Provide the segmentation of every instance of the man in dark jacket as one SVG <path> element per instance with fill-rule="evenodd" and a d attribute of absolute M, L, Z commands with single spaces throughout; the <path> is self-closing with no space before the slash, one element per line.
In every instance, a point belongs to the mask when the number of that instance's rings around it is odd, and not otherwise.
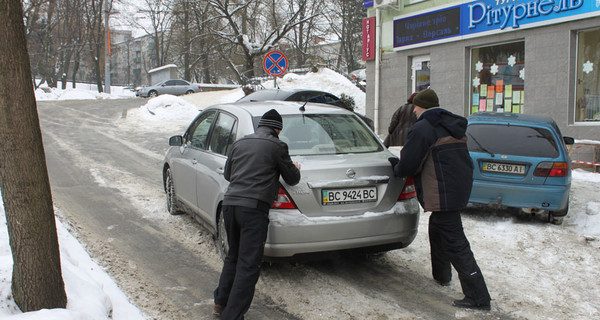
<path fill-rule="evenodd" d="M 268 213 L 277 196 L 280 175 L 288 185 L 296 185 L 300 180 L 300 165 L 290 159 L 287 145 L 279 139 L 278 135 L 282 129 L 282 118 L 276 110 L 272 109 L 263 115 L 254 134 L 247 135 L 234 143 L 225 166 L 224 176 L 230 183 L 223 202 L 223 212 L 229 247 L 217 288 L 214 293 L 214 314 L 224 319 L 243 319 L 244 315 L 250 307 L 259 275 L 269 223 Z"/>
<path fill-rule="evenodd" d="M 465 298 L 453 302 L 456 307 L 490 310 L 490 296 L 481 271 L 476 262 L 463 229 L 460 212 L 467 204 L 471 192 L 473 164 L 466 145 L 466 135 L 467 119 L 439 107 L 438 97 L 432 89 L 426 89 L 417 94 L 413 100 L 417 121 L 409 132 L 407 141 L 402 150 L 400 161 L 394 166 L 394 171 L 397 176 L 414 176 L 418 199 L 425 211 L 432 211 L 429 222 L 429 234 L 433 277 L 440 285 L 447 286 L 451 280 L 451 264 L 457 271 Z"/>
<path fill-rule="evenodd" d="M 413 100 L 418 92 L 414 92 L 407 100 L 407 102 L 396 110 L 393 115 L 388 128 L 388 135 L 384 141 L 384 145 L 387 147 L 394 146 L 404 146 L 409 131 L 416 120 L 416 116 L 414 110 Z"/>

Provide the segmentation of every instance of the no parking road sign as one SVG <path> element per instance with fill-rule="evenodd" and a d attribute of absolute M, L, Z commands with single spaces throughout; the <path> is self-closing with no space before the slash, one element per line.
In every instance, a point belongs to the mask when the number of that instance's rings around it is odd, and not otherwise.
<path fill-rule="evenodd" d="M 275 76 L 279 76 L 283 75 L 286 71 L 288 66 L 288 61 L 284 54 L 278 51 L 271 51 L 264 57 L 263 64 L 264 70 L 270 75 Z"/>

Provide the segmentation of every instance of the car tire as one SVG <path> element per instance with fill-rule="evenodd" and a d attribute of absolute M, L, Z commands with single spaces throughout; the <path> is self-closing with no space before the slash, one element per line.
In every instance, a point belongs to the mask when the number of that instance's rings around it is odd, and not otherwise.
<path fill-rule="evenodd" d="M 166 196 L 166 203 L 168 211 L 171 215 L 178 215 L 183 213 L 183 212 L 178 205 L 178 203 L 176 195 L 175 190 L 171 169 L 169 168 L 166 172 L 165 186 Z"/>
<path fill-rule="evenodd" d="M 195 92 L 192 90 L 188 90 L 186 93 L 186 95 L 192 94 Z"/>
<path fill-rule="evenodd" d="M 218 215 L 216 244 L 217 246 L 218 252 L 222 260 L 224 261 L 227 255 L 229 250 L 229 246 L 227 238 L 227 232 L 225 226 L 224 217 L 222 211 L 223 210 L 219 210 Z"/>
<path fill-rule="evenodd" d="M 156 97 L 158 96 L 158 92 L 154 90 L 153 90 L 149 92 L 148 95 L 150 97 Z"/>
<path fill-rule="evenodd" d="M 548 216 L 548 222 L 549 222 L 556 225 L 561 225 L 563 222 L 563 218 L 567 215 L 569 208 L 569 199 L 567 203 L 567 207 L 565 209 L 558 211 L 549 211 Z"/>

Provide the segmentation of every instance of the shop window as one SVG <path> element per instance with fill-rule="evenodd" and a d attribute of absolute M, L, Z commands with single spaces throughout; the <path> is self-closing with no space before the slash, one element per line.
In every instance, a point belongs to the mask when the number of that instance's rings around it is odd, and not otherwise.
<path fill-rule="evenodd" d="M 471 49 L 471 82 L 470 113 L 481 111 L 523 113 L 524 103 L 525 55 L 524 48 L 524 42 L 516 42 L 491 46 L 481 47 Z"/>
<path fill-rule="evenodd" d="M 600 121 L 600 30 L 594 30 L 590 31 L 578 31 L 577 74 L 576 89 L 575 112 L 575 120 L 581 122 Z"/>

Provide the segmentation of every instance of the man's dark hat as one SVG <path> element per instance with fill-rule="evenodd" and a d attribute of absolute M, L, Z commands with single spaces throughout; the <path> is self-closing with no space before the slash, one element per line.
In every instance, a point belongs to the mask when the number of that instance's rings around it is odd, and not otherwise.
<path fill-rule="evenodd" d="M 282 118 L 280 114 L 274 109 L 271 109 L 264 114 L 260 120 L 258 124 L 258 126 L 265 126 L 273 128 L 278 130 L 282 130 L 283 127 L 282 122 Z"/>
<path fill-rule="evenodd" d="M 438 97 L 434 90 L 430 89 L 425 89 L 418 93 L 413 99 L 413 104 L 422 108 L 427 109 L 434 107 L 438 107 L 439 106 L 439 102 Z"/>

